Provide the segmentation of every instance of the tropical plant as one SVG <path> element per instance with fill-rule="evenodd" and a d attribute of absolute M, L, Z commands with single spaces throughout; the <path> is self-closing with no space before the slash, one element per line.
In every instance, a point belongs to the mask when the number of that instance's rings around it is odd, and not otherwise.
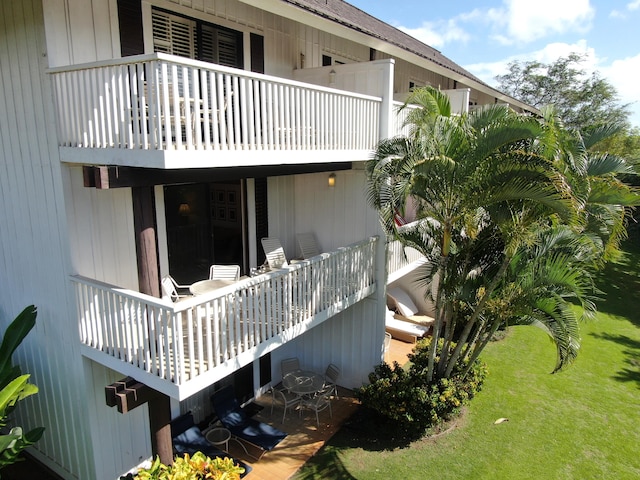
<path fill-rule="evenodd" d="M 238 480 L 245 469 L 235 464 L 231 458 L 209 458 L 201 452 L 197 452 L 191 456 L 187 454 L 182 457 L 176 457 L 172 465 L 168 466 L 161 463 L 158 456 L 151 466 L 145 469 L 141 469 L 135 474 L 131 474 L 123 478 L 135 480 L 203 480 L 207 479 L 216 480 Z"/>
<path fill-rule="evenodd" d="M 426 378 L 430 382 L 450 377 L 461 360 L 471 366 L 496 330 L 506 323 L 531 323 L 544 327 L 558 347 L 557 371 L 575 359 L 579 346 L 578 317 L 570 307 L 572 301 L 580 303 L 586 316 L 594 310 L 590 272 L 612 256 L 624 234 L 625 207 L 638 203 L 638 192 L 616 180 L 616 174 L 630 171 L 623 159 L 605 154 L 595 154 L 588 148 L 613 130 L 602 127 L 583 137 L 564 128 L 552 109 L 546 109 L 542 119 L 518 114 L 503 106 L 490 106 L 466 115 L 452 115 L 447 96 L 430 86 L 413 92 L 407 100 L 409 135 L 381 141 L 367 167 L 370 203 L 379 211 L 381 223 L 389 235 L 420 251 L 429 261 L 420 270 L 421 283 L 436 308 L 433 335 Z M 419 221 L 399 229 L 394 221 L 398 212 L 403 214 L 409 198 Z M 442 352 L 436 360 L 436 345 L 442 340 Z"/>
<path fill-rule="evenodd" d="M 30 375 L 21 373 L 20 367 L 12 365 L 12 356 L 14 352 L 34 326 L 37 314 L 36 308 L 32 305 L 25 308 L 6 329 L 0 347 L 0 428 L 4 429 L 9 423 L 9 416 L 15 408 L 18 401 L 38 392 L 38 386 L 28 383 Z M 38 441 L 44 432 L 44 427 L 38 427 L 24 434 L 21 427 L 17 426 L 10 429 L 7 434 L 0 435 L 0 469 L 15 462 L 20 460 L 19 455 L 24 449 Z"/>
<path fill-rule="evenodd" d="M 470 365 L 460 359 L 450 378 L 442 378 L 435 382 L 430 382 L 426 380 L 432 338 L 427 338 L 417 342 L 411 354 L 407 355 L 411 366 L 406 370 L 395 361 L 393 367 L 385 362 L 375 367 L 374 372 L 369 374 L 369 383 L 356 390 L 355 394 L 365 408 L 369 408 L 390 420 L 390 428 L 394 428 L 410 438 L 421 436 L 427 428 L 441 423 L 458 414 L 461 408 L 470 401 L 481 388 L 486 374 L 486 366 L 477 359 Z M 438 359 L 444 342 L 441 338 L 436 349 L 436 359 Z M 466 374 L 467 369 L 472 373 Z"/>

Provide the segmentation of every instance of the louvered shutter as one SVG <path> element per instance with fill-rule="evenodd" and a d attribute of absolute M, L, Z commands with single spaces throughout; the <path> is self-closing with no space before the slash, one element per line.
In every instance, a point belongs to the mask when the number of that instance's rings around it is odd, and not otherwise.
<path fill-rule="evenodd" d="M 190 58 L 195 58 L 195 22 L 191 20 L 153 9 L 152 15 L 154 51 L 167 53 Z"/>

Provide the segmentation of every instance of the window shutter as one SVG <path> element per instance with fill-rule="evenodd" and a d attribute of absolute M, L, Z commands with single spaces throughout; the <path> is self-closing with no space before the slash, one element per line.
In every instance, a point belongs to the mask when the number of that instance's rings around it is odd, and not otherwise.
<path fill-rule="evenodd" d="M 120 35 L 121 53 L 122 57 L 144 53 L 144 47 L 142 23 L 142 10 L 140 0 L 118 0 L 117 4 Z"/>
<path fill-rule="evenodd" d="M 161 11 L 153 10 L 152 15 L 154 51 L 167 53 L 181 56 L 189 58 L 195 58 L 195 48 L 194 44 L 195 32 L 195 22 L 185 18 L 169 14 Z"/>

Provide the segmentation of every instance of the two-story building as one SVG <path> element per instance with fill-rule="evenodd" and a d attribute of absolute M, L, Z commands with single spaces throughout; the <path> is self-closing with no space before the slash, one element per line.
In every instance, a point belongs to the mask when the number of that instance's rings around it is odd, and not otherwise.
<path fill-rule="evenodd" d="M 474 106 L 500 102 L 522 111 L 530 108 L 490 87 L 437 51 L 341 0 L 4 0 L 0 5 L 0 195 L 0 317 L 4 326 L 29 303 L 38 306 L 38 323 L 14 357 L 40 388 L 39 394 L 20 403 L 16 421 L 28 428 L 43 425 L 47 430 L 32 453 L 66 479 L 114 479 L 152 455 L 147 405 L 122 415 L 105 403 L 105 387 L 129 375 L 170 399 L 172 414 L 190 409 L 205 415 L 213 384 L 233 383 L 245 400 L 261 394 L 269 384 L 280 380 L 280 359 L 297 355 L 306 366 L 322 370 L 329 362 L 340 366 L 342 387 L 360 387 L 383 354 L 386 281 L 396 281 L 408 267 L 395 245 L 390 255 L 375 212 L 368 206 L 363 165 L 379 140 L 400 133 L 403 125 L 395 110 L 411 88 L 430 84 L 449 93 L 457 113 Z M 162 298 L 160 280 L 168 274 L 184 285 L 206 278 L 211 264 L 237 264 L 247 278 L 223 288 L 176 302 Z M 249 274 L 265 260 L 261 238 L 279 238 L 288 259 L 299 257 L 296 234 L 312 232 L 323 254 L 256 277 Z"/>

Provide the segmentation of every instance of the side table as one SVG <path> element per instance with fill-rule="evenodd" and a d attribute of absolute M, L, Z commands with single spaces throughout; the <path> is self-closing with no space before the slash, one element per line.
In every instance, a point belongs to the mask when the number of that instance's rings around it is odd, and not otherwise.
<path fill-rule="evenodd" d="M 229 430 L 225 428 L 221 427 L 215 427 L 208 431 L 205 436 L 206 440 L 214 446 L 219 447 L 224 444 L 223 450 L 228 453 L 228 443 L 231 438 L 231 434 Z"/>

